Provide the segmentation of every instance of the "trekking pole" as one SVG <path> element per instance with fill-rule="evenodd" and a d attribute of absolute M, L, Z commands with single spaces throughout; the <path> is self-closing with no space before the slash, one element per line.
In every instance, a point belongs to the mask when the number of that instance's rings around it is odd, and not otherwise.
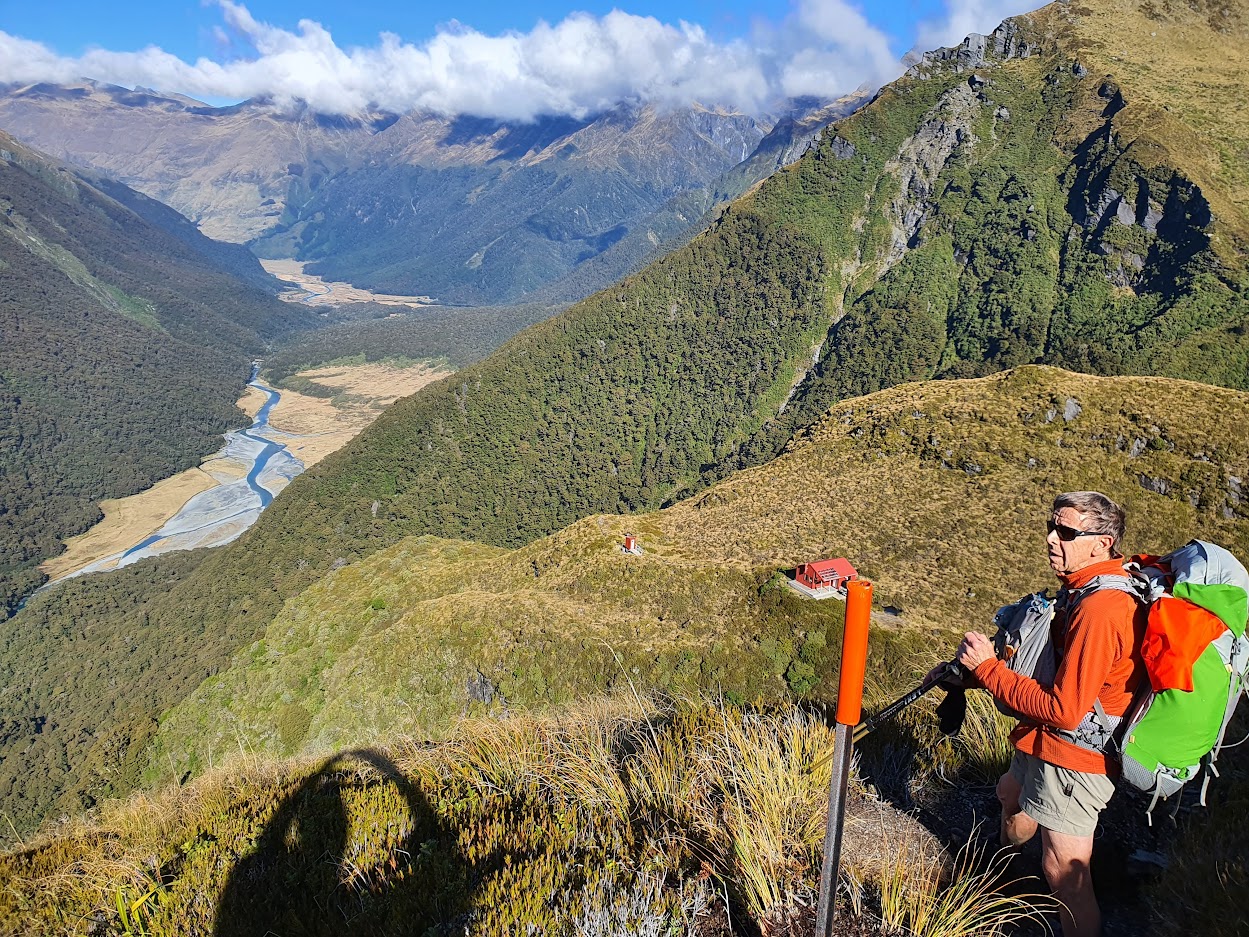
<path fill-rule="evenodd" d="M 853 748 L 854 728 L 860 721 L 871 608 L 872 584 L 864 580 L 852 580 L 847 585 L 847 601 L 840 673 L 828 815 L 817 912 L 816 937 L 831 937 L 834 914 L 849 773 Z"/>
<path fill-rule="evenodd" d="M 960 674 L 959 664 L 951 661 L 937 674 L 886 707 L 868 719 L 853 727 L 852 742 L 858 743 L 878 728 L 885 722 L 941 684 L 945 680 Z M 823 756 L 814 763 L 813 767 L 820 768 L 835 756 L 835 752 Z"/>
<path fill-rule="evenodd" d="M 943 669 L 920 685 L 855 727 L 852 740 L 857 743 L 874 731 L 884 722 L 891 718 L 951 677 L 959 674 L 959 665 L 954 662 L 947 662 Z"/>

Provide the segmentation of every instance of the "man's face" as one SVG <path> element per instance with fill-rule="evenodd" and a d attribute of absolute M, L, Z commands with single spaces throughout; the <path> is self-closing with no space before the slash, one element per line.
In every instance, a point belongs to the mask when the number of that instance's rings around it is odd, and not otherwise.
<path fill-rule="evenodd" d="M 1056 529 L 1047 534 L 1048 559 L 1052 570 L 1060 575 L 1073 573 L 1091 564 L 1105 559 L 1110 556 L 1110 545 L 1112 541 L 1111 535 L 1087 536 L 1078 536 L 1070 540 L 1061 539 Z M 1071 528 L 1081 531 L 1088 530 L 1087 517 L 1071 507 L 1064 507 L 1052 515 L 1054 526 Z"/>

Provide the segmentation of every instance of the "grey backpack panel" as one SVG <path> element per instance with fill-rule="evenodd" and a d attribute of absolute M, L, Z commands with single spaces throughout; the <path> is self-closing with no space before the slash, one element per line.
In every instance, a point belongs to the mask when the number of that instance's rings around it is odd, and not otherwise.
<path fill-rule="evenodd" d="M 1219 545 L 1204 541 L 1194 540 L 1166 556 L 1175 572 L 1175 583 L 1191 581 L 1202 584 L 1224 584 L 1237 586 L 1249 593 L 1249 578 L 1243 565 L 1227 550 Z"/>
<path fill-rule="evenodd" d="M 1051 625 L 1059 604 L 1073 609 L 1087 595 L 1105 589 L 1121 591 L 1140 601 L 1145 588 L 1129 576 L 1110 574 L 1097 577 L 1078 589 L 1061 591 L 1057 599 L 1052 601 L 1045 593 L 1034 593 L 998 610 L 994 618 L 997 629 L 993 641 L 996 654 L 1012 672 L 1029 677 L 1045 687 L 1052 687 L 1057 673 L 1058 659 L 1051 633 Z M 1073 743 L 1098 752 L 1107 751 L 1121 718 L 1108 716 L 1099 707 L 1086 715 L 1075 731 L 1063 731 L 1058 733 Z M 1028 718 L 995 699 L 997 709 L 1009 717 L 1022 719 Z"/>
<path fill-rule="evenodd" d="M 1050 636 L 1050 628 L 1055 612 L 1055 603 L 1043 593 L 1034 593 L 999 609 L 994 619 L 997 630 L 993 639 L 996 656 L 1004 661 L 1010 670 L 1033 679 L 1047 686 L 1052 685 L 1057 669 L 1055 649 Z M 998 700 L 994 702 L 1001 713 L 1014 718 L 1025 718 Z"/>

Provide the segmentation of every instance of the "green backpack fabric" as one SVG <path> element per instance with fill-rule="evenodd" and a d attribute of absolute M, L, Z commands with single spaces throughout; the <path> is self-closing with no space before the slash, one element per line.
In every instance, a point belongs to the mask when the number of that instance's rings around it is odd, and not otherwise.
<path fill-rule="evenodd" d="M 1158 800 L 1170 798 L 1196 777 L 1202 776 L 1201 802 L 1204 806 L 1206 790 L 1230 720 L 1245 686 L 1249 662 L 1249 639 L 1245 636 L 1249 607 L 1249 572 L 1230 552 L 1212 543 L 1195 540 L 1162 558 L 1139 558 L 1131 569 L 1138 585 L 1144 586 L 1151 613 L 1144 650 L 1149 678 L 1115 732 L 1124 780 L 1152 796 L 1149 818 Z"/>

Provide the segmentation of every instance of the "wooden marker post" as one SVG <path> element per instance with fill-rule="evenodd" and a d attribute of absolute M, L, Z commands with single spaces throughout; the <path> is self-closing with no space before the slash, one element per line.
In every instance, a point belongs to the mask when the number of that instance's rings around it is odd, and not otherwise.
<path fill-rule="evenodd" d="M 853 731 L 861 716 L 873 584 L 864 580 L 855 580 L 848 583 L 846 614 L 840 672 L 828 817 L 821 874 L 816 933 L 816 937 L 831 937 L 838 877 L 848 779 L 853 749 Z"/>

